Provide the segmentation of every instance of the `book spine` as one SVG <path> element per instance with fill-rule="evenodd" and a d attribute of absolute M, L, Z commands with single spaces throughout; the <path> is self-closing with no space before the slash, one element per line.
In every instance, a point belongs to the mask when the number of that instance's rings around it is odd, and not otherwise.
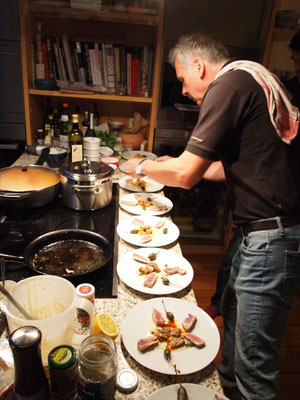
<path fill-rule="evenodd" d="M 80 40 L 75 42 L 76 49 L 75 51 L 77 55 L 79 70 L 79 81 L 85 84 L 86 83 L 86 79 L 84 67 L 84 63 L 82 49 Z"/>
<path fill-rule="evenodd" d="M 132 56 L 130 52 L 127 52 L 126 55 L 126 62 L 127 80 L 127 95 L 132 95 L 132 80 L 131 82 L 132 74 Z"/>
<path fill-rule="evenodd" d="M 59 80 L 63 80 L 63 75 L 62 71 L 61 62 L 59 55 L 58 48 L 57 49 L 57 44 L 55 41 L 53 44 L 54 54 L 56 61 L 57 68 Z"/>
<path fill-rule="evenodd" d="M 92 79 L 92 83 L 96 85 L 97 84 L 98 84 L 97 72 L 96 67 L 96 63 L 95 50 L 93 49 L 89 49 L 89 54 L 91 69 Z"/>
<path fill-rule="evenodd" d="M 120 78 L 122 83 L 125 87 L 126 89 L 127 85 L 127 79 L 126 62 L 126 50 L 125 46 L 121 46 L 120 49 Z"/>
<path fill-rule="evenodd" d="M 105 43 L 102 43 L 102 52 L 103 66 L 103 70 L 104 84 L 107 88 L 108 87 L 107 72 L 106 56 Z"/>
<path fill-rule="evenodd" d="M 67 66 L 69 78 L 70 81 L 74 82 L 75 80 L 73 69 L 71 56 L 69 42 L 67 35 L 64 33 L 62 37 L 62 41 L 63 47 L 64 52 Z"/>
<path fill-rule="evenodd" d="M 45 41 L 42 41 L 42 48 L 43 62 L 45 70 L 45 79 L 48 80 L 49 80 L 49 68 L 48 61 L 47 50 L 47 46 Z"/>
<path fill-rule="evenodd" d="M 73 41 L 69 41 L 71 58 L 73 70 L 75 82 L 79 82 L 79 74 L 78 59 L 77 54 L 75 48 L 75 44 Z"/>
<path fill-rule="evenodd" d="M 109 94 L 115 94 L 115 88 L 116 90 L 115 83 L 115 75 L 114 62 L 114 58 L 113 45 L 109 43 L 105 45 L 106 55 L 107 76 L 108 90 Z"/>
<path fill-rule="evenodd" d="M 95 53 L 96 71 L 98 84 L 101 85 L 103 84 L 102 78 L 101 67 L 100 54 L 99 45 L 96 41 L 94 44 Z M 102 54 L 101 55 L 102 57 Z"/>
<path fill-rule="evenodd" d="M 47 34 L 46 39 L 47 59 L 48 63 L 49 79 L 53 79 L 54 77 L 54 64 L 53 66 L 54 60 L 52 48 L 52 43 L 51 39 Z"/>
<path fill-rule="evenodd" d="M 67 80 L 69 81 L 70 80 L 66 57 L 63 46 L 62 40 L 59 40 L 59 46 L 62 59 L 62 61 L 64 68 L 66 79 Z"/>
<path fill-rule="evenodd" d="M 114 55 L 115 79 L 115 87 L 118 88 L 118 86 L 122 81 L 121 82 L 120 67 L 120 50 L 119 46 L 114 46 Z"/>
<path fill-rule="evenodd" d="M 86 82 L 87 84 L 91 84 L 93 83 L 92 79 L 92 75 L 90 59 L 89 54 L 89 44 L 86 42 L 83 43 L 84 51 L 85 68 Z"/>

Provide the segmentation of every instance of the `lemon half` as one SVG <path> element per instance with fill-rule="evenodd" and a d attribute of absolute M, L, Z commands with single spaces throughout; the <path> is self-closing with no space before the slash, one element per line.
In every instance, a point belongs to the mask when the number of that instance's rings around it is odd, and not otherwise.
<path fill-rule="evenodd" d="M 93 334 L 97 334 L 101 333 L 106 335 L 110 337 L 114 340 L 118 336 L 119 332 L 119 329 L 117 324 L 115 320 L 110 314 L 106 313 L 99 313 L 94 316 L 94 321 Z"/>

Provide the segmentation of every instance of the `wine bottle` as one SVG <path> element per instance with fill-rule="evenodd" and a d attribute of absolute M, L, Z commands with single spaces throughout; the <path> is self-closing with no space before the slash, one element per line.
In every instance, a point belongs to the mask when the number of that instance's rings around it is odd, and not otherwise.
<path fill-rule="evenodd" d="M 66 148 L 69 152 L 69 133 L 68 129 L 69 123 L 68 104 L 64 102 L 63 107 L 62 113 L 61 115 L 59 127 L 60 139 L 60 146 Z"/>
<path fill-rule="evenodd" d="M 14 381 L 13 398 L 16 400 L 50 400 L 49 384 L 41 360 L 41 339 L 42 335 L 40 330 L 33 326 L 25 326 L 19 328 L 12 333 L 9 338 L 9 344 L 12 351 L 14 362 Z"/>
<path fill-rule="evenodd" d="M 72 129 L 69 136 L 70 159 L 70 162 L 79 162 L 83 160 L 83 136 L 81 131 L 79 128 L 79 123 L 78 114 L 73 114 L 72 117 L 73 124 Z"/>
<path fill-rule="evenodd" d="M 88 126 L 88 128 L 85 135 L 87 137 L 94 137 L 96 136 L 94 128 L 94 118 L 93 113 L 90 113 L 90 120 Z"/>
<path fill-rule="evenodd" d="M 97 103 L 93 103 L 93 117 L 94 127 L 99 125 L 100 121 L 99 120 L 99 115 L 97 107 Z"/>
<path fill-rule="evenodd" d="M 83 136 L 86 136 L 86 133 L 88 129 L 89 121 L 89 113 L 90 112 L 86 111 L 84 113 L 84 118 L 81 125 L 82 125 L 82 130 Z"/>

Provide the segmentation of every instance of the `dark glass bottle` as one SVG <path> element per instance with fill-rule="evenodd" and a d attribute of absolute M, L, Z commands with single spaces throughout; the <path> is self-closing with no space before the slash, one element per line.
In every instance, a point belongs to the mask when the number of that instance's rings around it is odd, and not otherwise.
<path fill-rule="evenodd" d="M 85 136 L 88 128 L 89 122 L 89 113 L 90 112 L 86 111 L 84 113 L 84 118 L 81 125 L 82 125 L 82 130 L 83 136 Z"/>
<path fill-rule="evenodd" d="M 85 135 L 87 137 L 94 137 L 96 136 L 94 128 L 94 118 L 93 113 L 90 113 L 90 120 L 88 126 L 88 128 Z"/>
<path fill-rule="evenodd" d="M 69 150 L 69 133 L 68 129 L 69 123 L 68 104 L 66 103 L 64 103 L 60 120 L 59 130 L 60 134 L 60 146 L 65 148 Z"/>
<path fill-rule="evenodd" d="M 97 104 L 95 103 L 93 103 L 93 115 L 94 127 L 99 125 L 100 121 L 99 119 L 99 115 L 97 107 Z"/>
<path fill-rule="evenodd" d="M 9 343 L 13 353 L 15 373 L 13 395 L 14 400 L 50 400 L 49 384 L 41 360 L 41 339 L 42 335 L 40 330 L 32 326 L 24 326 L 14 331 L 9 338 Z"/>
<path fill-rule="evenodd" d="M 79 128 L 79 123 L 78 114 L 73 114 L 72 117 L 73 124 L 72 129 L 69 136 L 70 159 L 70 162 L 79 162 L 83 160 L 83 136 L 81 131 Z"/>

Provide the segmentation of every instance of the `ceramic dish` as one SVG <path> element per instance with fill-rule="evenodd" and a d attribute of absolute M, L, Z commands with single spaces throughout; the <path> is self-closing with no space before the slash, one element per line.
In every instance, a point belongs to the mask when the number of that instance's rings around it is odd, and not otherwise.
<path fill-rule="evenodd" d="M 131 193 L 125 196 L 120 199 L 120 206 L 126 211 L 133 214 L 140 215 L 146 215 L 144 214 L 153 215 L 162 215 L 170 211 L 173 207 L 173 203 L 167 198 L 161 195 L 149 193 L 140 192 L 138 193 Z"/>
<path fill-rule="evenodd" d="M 158 156 L 153 153 L 145 151 L 133 150 L 129 150 L 131 151 L 127 151 L 123 152 L 122 157 L 127 160 L 133 158 L 142 158 L 140 159 L 147 158 L 153 160 L 155 160 L 157 157 Z"/>
<path fill-rule="evenodd" d="M 215 400 L 216 394 L 220 400 L 229 400 L 228 398 L 213 390 L 207 387 L 201 386 L 198 384 L 187 383 L 183 383 L 183 385 L 186 390 L 188 394 L 188 400 Z M 177 398 L 177 396 L 179 385 L 175 384 L 160 389 L 150 395 L 146 400 L 173 400 Z"/>
<path fill-rule="evenodd" d="M 119 179 L 119 185 L 124 189 L 133 192 L 141 192 L 143 186 L 144 190 L 143 191 L 148 193 L 160 191 L 165 186 L 151 179 L 146 176 L 138 180 L 130 175 L 126 175 Z M 139 184 L 139 180 L 142 185 L 142 187 Z"/>
<path fill-rule="evenodd" d="M 177 226 L 172 222 L 166 219 L 160 218 L 156 216 L 144 215 L 146 216 L 135 217 L 131 217 L 124 220 L 119 223 L 117 227 L 117 232 L 120 237 L 125 241 L 134 245 L 142 247 L 158 247 L 167 245 L 177 240 L 179 236 L 179 230 Z M 149 241 L 145 242 L 143 240 L 145 236 L 149 236 Z M 159 222 L 164 223 L 160 228 L 156 227 Z M 143 231 L 145 226 L 149 227 L 146 232 Z"/>
<path fill-rule="evenodd" d="M 165 343 L 151 350 L 144 352 L 139 351 L 137 345 L 139 339 L 150 336 L 155 326 L 152 320 L 152 312 L 154 308 L 164 314 L 162 299 L 164 302 L 166 309 L 174 314 L 175 320 L 179 324 L 191 313 L 197 317 L 197 321 L 195 326 L 191 332 L 201 338 L 205 341 L 205 346 L 200 348 L 194 347 L 186 347 L 172 351 L 171 356 L 173 362 L 182 375 L 193 373 L 198 371 L 204 368 L 212 362 L 216 356 L 220 345 L 220 337 L 218 329 L 213 320 L 200 308 L 196 305 L 186 301 L 170 297 L 159 297 L 144 301 L 131 309 L 123 321 L 122 334 L 122 339 L 125 346 L 130 355 L 140 364 L 149 369 L 164 374 L 175 375 L 175 370 L 166 359 L 164 355 Z"/>
<path fill-rule="evenodd" d="M 117 265 L 117 273 L 121 280 L 128 286 L 137 291 L 155 295 L 165 295 L 175 293 L 187 287 L 192 281 L 194 274 L 191 264 L 181 255 L 170 250 L 155 248 L 140 248 L 128 252 L 120 259 Z M 144 282 L 147 275 L 143 275 L 139 270 L 140 268 L 145 266 L 145 264 L 138 261 L 134 258 L 136 254 L 146 258 L 152 253 L 157 254 L 155 261 L 161 271 L 157 274 L 158 278 L 152 288 L 144 286 Z M 167 275 L 164 271 L 167 266 L 172 267 L 177 266 L 186 272 L 183 276 L 179 274 Z M 162 277 L 167 277 L 170 283 L 167 285 L 163 284 Z"/>

